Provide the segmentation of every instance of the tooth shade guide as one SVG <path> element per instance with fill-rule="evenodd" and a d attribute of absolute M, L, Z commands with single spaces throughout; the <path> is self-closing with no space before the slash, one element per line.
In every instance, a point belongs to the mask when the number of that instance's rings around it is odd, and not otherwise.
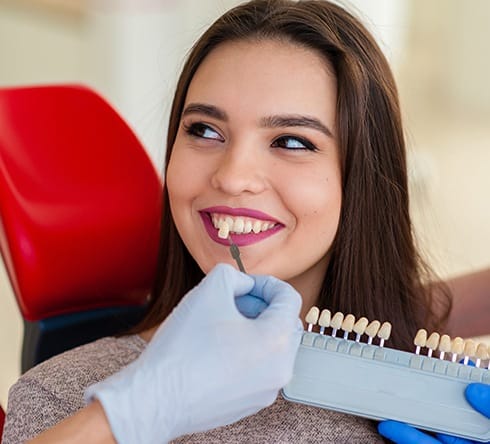
<path fill-rule="evenodd" d="M 341 312 L 336 312 L 332 318 L 330 324 L 331 328 L 332 326 L 332 331 L 331 336 L 336 338 L 337 330 L 341 328 L 344 317 L 343 313 Z"/>
<path fill-rule="evenodd" d="M 317 324 L 319 317 L 319 308 L 314 306 L 315 307 L 311 307 L 307 314 L 305 318 L 305 320 L 308 325 L 308 332 L 312 332 L 313 326 Z"/>
<path fill-rule="evenodd" d="M 344 333 L 343 339 L 348 339 L 349 333 L 352 332 L 354 324 L 355 324 L 355 317 L 351 314 L 347 314 L 349 315 L 346 315 L 342 323 L 341 329 L 345 332 Z"/>
<path fill-rule="evenodd" d="M 378 320 L 374 320 L 368 325 L 364 333 L 368 336 L 368 340 L 367 344 L 370 345 L 372 344 L 374 338 L 377 334 L 380 328 L 381 324 Z"/>
<path fill-rule="evenodd" d="M 330 310 L 326 309 L 323 309 L 321 313 L 319 318 L 318 323 L 320 326 L 320 334 L 324 334 L 326 328 L 330 326 L 331 314 Z"/>

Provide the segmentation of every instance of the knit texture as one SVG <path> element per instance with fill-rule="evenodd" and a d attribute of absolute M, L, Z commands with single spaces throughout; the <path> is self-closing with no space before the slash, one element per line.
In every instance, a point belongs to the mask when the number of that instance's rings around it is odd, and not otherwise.
<path fill-rule="evenodd" d="M 9 391 L 8 406 L 2 444 L 17 444 L 22 443 L 56 424 L 63 419 L 71 415 L 84 406 L 83 393 L 86 387 L 104 379 L 121 369 L 137 358 L 146 346 L 146 342 L 137 335 L 118 338 L 107 337 L 58 355 L 26 372 Z M 280 395 L 271 406 L 233 424 L 202 433 L 187 435 L 179 438 L 173 443 L 225 443 L 229 444 L 242 443 L 259 444 L 264 443 L 334 443 L 338 444 L 349 443 L 384 443 L 383 439 L 377 433 L 373 422 L 353 416 L 285 401 Z"/>

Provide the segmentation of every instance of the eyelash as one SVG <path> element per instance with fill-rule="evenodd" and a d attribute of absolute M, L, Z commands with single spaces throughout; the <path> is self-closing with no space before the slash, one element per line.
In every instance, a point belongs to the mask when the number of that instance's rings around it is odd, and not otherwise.
<path fill-rule="evenodd" d="M 306 139 L 297 136 L 289 135 L 282 135 L 274 140 L 271 145 L 271 147 L 284 149 L 290 151 L 311 151 L 315 152 L 318 151 L 317 147 Z M 199 122 L 188 124 L 183 124 L 184 131 L 191 137 L 208 140 L 216 140 L 222 142 L 225 141 L 220 134 L 209 125 Z M 284 142 L 290 141 L 288 140 L 293 140 L 299 143 L 303 147 L 289 148 L 286 147 Z M 216 138 L 202 136 L 207 129 L 220 136 Z M 284 144 L 281 147 L 280 143 Z"/>
<path fill-rule="evenodd" d="M 183 127 L 185 132 L 192 137 L 197 138 L 208 140 L 216 140 L 221 142 L 225 141 L 220 134 L 210 126 L 200 122 L 194 122 L 196 123 L 186 124 L 184 122 Z M 209 130 L 217 134 L 219 137 L 215 138 L 205 137 L 203 135 L 206 130 Z"/>

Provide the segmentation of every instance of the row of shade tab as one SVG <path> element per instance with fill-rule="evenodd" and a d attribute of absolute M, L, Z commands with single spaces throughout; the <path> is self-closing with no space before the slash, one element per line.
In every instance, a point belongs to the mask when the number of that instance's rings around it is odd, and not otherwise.
<path fill-rule="evenodd" d="M 355 341 L 360 342 L 362 335 L 367 335 L 367 344 L 373 344 L 376 337 L 381 348 L 391 335 L 392 325 L 388 322 L 382 323 L 378 320 L 370 321 L 364 317 L 357 319 L 351 314 L 344 315 L 341 311 L 332 315 L 329 309 L 320 310 L 317 306 L 312 306 L 305 317 L 308 332 L 312 332 L 315 326 L 319 325 L 319 334 L 325 334 L 327 328 L 331 329 L 329 334 L 336 338 L 339 331 L 343 331 L 342 339 L 348 339 L 351 333 L 355 334 Z M 425 329 L 419 329 L 414 339 L 415 353 L 420 354 L 424 353 L 429 357 L 436 357 L 434 353 L 438 353 L 438 359 L 449 359 L 453 362 L 457 361 L 459 357 L 464 365 L 469 365 L 471 360 L 475 359 L 475 366 L 480 367 L 484 361 L 490 360 L 490 347 L 484 343 L 478 343 L 471 339 L 464 339 L 460 337 L 452 339 L 447 335 L 434 332 L 429 335 Z M 490 367 L 490 362 L 486 365 Z"/>

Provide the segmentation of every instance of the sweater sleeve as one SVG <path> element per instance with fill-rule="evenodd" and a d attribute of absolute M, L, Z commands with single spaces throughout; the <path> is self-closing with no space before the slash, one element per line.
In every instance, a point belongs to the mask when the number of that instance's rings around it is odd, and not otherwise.
<path fill-rule="evenodd" d="M 38 435 L 45 430 L 53 426 L 68 416 L 76 412 L 78 408 L 61 399 L 41 385 L 38 381 L 27 378 L 21 378 L 17 383 L 13 385 L 9 391 L 8 404 L 4 429 L 3 433 L 2 444 L 19 444 Z"/>

